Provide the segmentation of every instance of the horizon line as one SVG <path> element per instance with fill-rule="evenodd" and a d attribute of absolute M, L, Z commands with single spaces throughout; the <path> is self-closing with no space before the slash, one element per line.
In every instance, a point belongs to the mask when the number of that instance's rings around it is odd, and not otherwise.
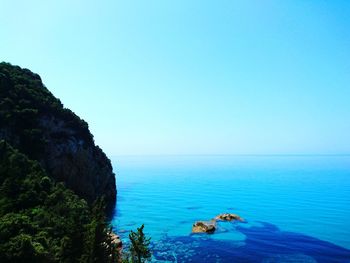
<path fill-rule="evenodd" d="M 277 156 L 281 157 L 296 156 L 318 156 L 323 157 L 332 156 L 336 157 L 337 156 L 344 156 L 342 157 L 350 156 L 350 153 L 304 153 L 306 154 L 298 153 L 282 154 L 278 153 L 270 154 L 255 154 L 251 153 L 253 154 L 111 154 L 110 157 L 158 157 L 165 156 L 163 157 L 170 156 L 245 156 L 258 157 Z"/>

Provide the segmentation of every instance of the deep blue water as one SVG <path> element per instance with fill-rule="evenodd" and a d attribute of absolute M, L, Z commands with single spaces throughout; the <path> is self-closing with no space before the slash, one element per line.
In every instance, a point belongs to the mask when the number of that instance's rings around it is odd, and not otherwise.
<path fill-rule="evenodd" d="M 112 224 L 127 245 L 128 232 L 145 223 L 145 233 L 152 238 L 153 262 L 168 262 L 350 262 L 350 156 L 163 156 L 156 157 L 117 157 L 112 160 L 117 177 L 117 206 Z M 245 218 L 248 223 L 220 223 L 217 232 L 211 235 L 203 234 L 191 235 L 191 225 L 198 220 L 208 220 L 223 212 L 234 212 Z"/>

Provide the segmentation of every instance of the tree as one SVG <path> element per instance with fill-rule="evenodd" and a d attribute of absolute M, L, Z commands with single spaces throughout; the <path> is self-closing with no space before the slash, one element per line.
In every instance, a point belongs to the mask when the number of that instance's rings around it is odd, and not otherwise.
<path fill-rule="evenodd" d="M 137 232 L 131 231 L 130 235 L 129 233 L 129 238 L 131 242 L 130 250 L 132 261 L 133 262 L 141 263 L 146 261 L 147 259 L 151 258 L 151 252 L 149 248 L 151 238 L 147 238 L 143 232 L 144 227 L 144 223 L 140 228 L 137 228 Z"/>
<path fill-rule="evenodd" d="M 70 190 L 66 188 L 64 184 L 55 182 L 46 172 L 37 161 L 30 160 L 27 156 L 12 147 L 4 141 L 0 140 L 0 263 L 42 262 L 49 263 L 62 262 L 66 263 L 91 262 L 101 262 L 105 263 L 116 262 L 118 250 L 112 242 L 111 231 L 105 216 L 105 204 L 102 199 L 96 201 L 91 211 L 85 200 L 81 199 Z"/>
<path fill-rule="evenodd" d="M 85 239 L 86 247 L 85 249 L 86 251 L 82 258 L 82 262 L 96 263 L 101 262 L 108 263 L 117 262 L 119 252 L 116 246 L 112 240 L 112 230 L 107 222 L 105 214 L 106 206 L 105 200 L 102 198 L 98 198 L 94 203 L 92 208 L 91 217 L 92 218 L 91 222 L 87 227 L 87 234 Z"/>

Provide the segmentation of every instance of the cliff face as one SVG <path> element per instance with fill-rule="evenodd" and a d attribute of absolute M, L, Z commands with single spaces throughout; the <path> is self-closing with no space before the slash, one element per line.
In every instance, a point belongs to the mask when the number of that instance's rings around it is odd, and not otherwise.
<path fill-rule="evenodd" d="M 93 137 L 89 131 L 87 123 L 81 119 L 71 111 L 63 107 L 62 103 L 49 92 L 43 84 L 40 77 L 28 70 L 5 63 L 0 63 L 0 138 L 5 140 L 25 154 L 31 159 L 39 161 L 48 174 L 57 181 L 62 181 L 77 194 L 91 203 L 98 197 L 104 195 L 109 206 L 115 205 L 116 193 L 115 176 L 112 170 L 111 162 L 100 148 L 94 144 Z"/>

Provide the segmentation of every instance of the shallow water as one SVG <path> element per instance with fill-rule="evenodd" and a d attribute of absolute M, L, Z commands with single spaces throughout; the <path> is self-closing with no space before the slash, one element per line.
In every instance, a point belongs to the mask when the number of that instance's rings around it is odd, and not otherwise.
<path fill-rule="evenodd" d="M 117 206 L 112 224 L 127 244 L 128 232 L 145 223 L 145 233 L 152 238 L 153 261 L 166 262 L 326 262 L 350 262 L 350 156 L 159 156 L 155 157 L 117 157 L 113 159 L 114 168 L 117 175 L 117 185 L 118 189 Z M 208 220 L 223 212 L 234 212 L 245 218 L 248 223 L 220 223 L 217 232 L 212 235 L 191 235 L 191 226 L 195 220 Z"/>

